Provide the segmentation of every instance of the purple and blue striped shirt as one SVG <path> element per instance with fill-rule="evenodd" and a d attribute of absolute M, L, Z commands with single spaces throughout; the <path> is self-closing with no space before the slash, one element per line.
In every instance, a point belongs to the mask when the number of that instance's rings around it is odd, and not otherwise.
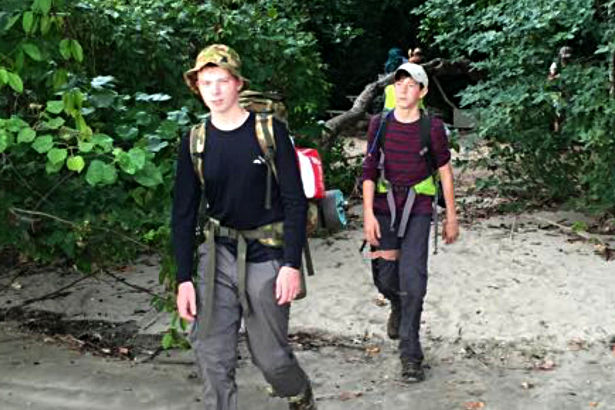
<path fill-rule="evenodd" d="M 384 149 L 385 155 L 385 162 L 384 166 L 387 179 L 395 186 L 411 186 L 423 181 L 428 175 L 426 161 L 420 154 L 421 146 L 419 124 L 418 120 L 411 123 L 403 123 L 396 120 L 393 113 L 387 123 Z M 432 147 L 438 168 L 449 162 L 451 157 L 443 122 L 438 117 L 431 117 L 431 133 Z M 377 149 L 366 157 L 363 164 L 363 180 L 370 180 L 377 182 L 379 175 L 378 165 L 380 158 L 380 153 Z M 415 202 L 412 209 L 412 214 L 431 214 L 431 196 L 417 195 Z M 390 214 L 386 200 L 386 194 L 380 194 L 376 193 L 374 201 L 374 210 L 376 214 L 386 215 Z M 380 114 L 371 118 L 368 130 L 368 151 L 372 146 L 376 133 L 380 123 Z M 395 204 L 398 210 L 402 210 L 406 199 L 407 190 L 401 189 L 394 189 Z"/>

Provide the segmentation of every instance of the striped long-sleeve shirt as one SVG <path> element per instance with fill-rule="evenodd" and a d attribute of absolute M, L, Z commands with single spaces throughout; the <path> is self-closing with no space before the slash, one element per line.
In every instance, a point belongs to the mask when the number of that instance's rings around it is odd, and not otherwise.
<path fill-rule="evenodd" d="M 385 155 L 385 162 L 384 166 L 387 179 L 393 184 L 396 208 L 402 210 L 408 192 L 404 187 L 411 186 L 425 179 L 428 175 L 426 161 L 420 154 L 421 146 L 419 124 L 418 120 L 411 123 L 403 123 L 396 120 L 393 113 L 387 123 L 384 149 Z M 437 167 L 445 165 L 451 157 L 443 122 L 435 117 L 431 117 L 431 134 L 432 146 Z M 373 153 L 366 155 L 363 166 L 363 180 L 370 180 L 377 182 L 379 175 L 378 165 L 381 153 L 376 149 Z M 431 197 L 423 195 L 417 195 L 412 211 L 413 214 L 431 214 Z M 376 194 L 374 201 L 374 213 L 388 215 L 389 211 L 385 194 Z M 368 131 L 368 151 L 373 144 L 376 133 L 380 123 L 380 115 L 376 115 L 371 119 Z"/>

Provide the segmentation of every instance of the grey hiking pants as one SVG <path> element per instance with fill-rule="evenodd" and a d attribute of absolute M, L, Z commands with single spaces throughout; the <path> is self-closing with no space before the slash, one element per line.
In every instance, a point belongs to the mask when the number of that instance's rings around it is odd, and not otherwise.
<path fill-rule="evenodd" d="M 237 366 L 237 355 L 238 333 L 242 316 L 242 311 L 238 296 L 237 279 L 237 259 L 224 245 L 216 245 L 216 270 L 212 321 L 208 332 L 204 339 L 197 338 L 198 316 L 192 329 L 190 338 L 204 385 L 204 407 L 208 410 L 237 410 L 237 388 L 235 380 L 235 370 Z M 268 261 L 260 263 L 248 263 L 246 275 L 246 293 L 253 312 L 244 318 L 247 333 L 248 343 L 253 363 L 262 371 L 265 378 L 272 386 L 276 394 L 285 397 L 295 396 L 305 391 L 309 383 L 307 376 L 299 365 L 288 343 L 287 335 L 290 304 L 279 306 L 275 298 L 275 282 L 280 265 L 278 261 Z M 204 288 L 208 254 L 208 247 L 204 244 L 199 247 L 199 258 L 198 275 L 195 281 L 197 297 L 197 315 L 204 311 L 205 307 L 210 305 L 204 300 L 206 292 Z"/>
<path fill-rule="evenodd" d="M 390 261 L 376 258 L 372 262 L 372 270 L 374 282 L 379 291 L 391 302 L 393 309 L 399 309 L 401 313 L 399 351 L 402 358 L 417 362 L 421 362 L 424 358 L 419 337 L 422 309 L 427 287 L 427 275 L 428 245 L 431 223 L 431 215 L 411 215 L 405 234 L 402 238 L 397 238 L 397 228 L 390 230 L 390 216 L 376 215 L 381 231 L 380 246 L 376 249 L 383 250 L 399 249 L 399 261 Z"/>

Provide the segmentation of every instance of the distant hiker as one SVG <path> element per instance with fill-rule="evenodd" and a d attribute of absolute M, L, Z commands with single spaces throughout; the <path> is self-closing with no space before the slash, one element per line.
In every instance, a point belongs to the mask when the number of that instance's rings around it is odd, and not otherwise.
<path fill-rule="evenodd" d="M 423 57 L 423 53 L 421 48 L 417 47 L 413 48 L 415 49 L 409 49 L 408 52 L 408 62 L 418 64 L 422 63 Z"/>
<path fill-rule="evenodd" d="M 389 74 L 395 71 L 399 66 L 407 61 L 402 54 L 402 50 L 398 48 L 391 48 L 388 53 L 388 57 L 384 67 L 385 74 Z M 384 92 L 384 99 L 385 97 L 384 108 L 386 110 L 392 110 L 395 106 L 395 92 L 393 84 L 390 84 L 385 87 Z"/>
<path fill-rule="evenodd" d="M 193 323 L 190 338 L 204 383 L 204 408 L 210 410 L 237 410 L 237 390 L 236 381 L 238 332 L 242 317 L 245 323 L 252 360 L 261 371 L 277 396 L 289 398 L 289 409 L 316 409 L 310 382 L 289 346 L 287 336 L 290 304 L 300 292 L 300 268 L 302 250 L 306 236 L 306 216 L 307 202 L 303 190 L 294 149 L 285 125 L 271 117 L 262 117 L 241 107 L 239 103 L 239 93 L 246 81 L 240 72 L 240 57 L 229 46 L 216 44 L 209 46 L 200 52 L 193 67 L 183 75 L 190 89 L 198 94 L 210 111 L 210 116 L 205 123 L 195 127 L 182 139 L 178 159 L 173 201 L 172 228 L 178 280 L 177 308 L 181 317 Z M 261 120 L 271 121 L 276 147 L 273 163 L 278 172 L 275 180 L 268 179 L 270 164 L 257 143 L 256 126 L 267 127 Z M 200 210 L 205 214 L 201 221 L 206 240 L 198 248 L 199 262 L 196 277 L 192 279 L 195 233 Z"/>
<path fill-rule="evenodd" d="M 394 84 L 397 102 L 394 110 L 372 118 L 368 131 L 368 149 L 363 167 L 363 203 L 365 239 L 372 247 L 374 281 L 378 289 L 391 303 L 391 311 L 387 325 L 387 332 L 390 338 L 400 340 L 399 349 L 402 367 L 402 376 L 408 383 L 424 380 L 423 354 L 419 338 L 420 322 L 427 282 L 428 243 L 432 216 L 437 220 L 435 200 L 438 195 L 438 184 L 433 177 L 440 178 L 446 209 L 446 219 L 443 229 L 443 239 L 448 244 L 455 242 L 459 234 L 455 205 L 452 168 L 450 162 L 451 157 L 443 123 L 440 119 L 428 115 L 419 109 L 419 102 L 428 92 L 428 78 L 421 65 L 406 63 L 397 68 L 394 75 Z"/>
<path fill-rule="evenodd" d="M 549 68 L 548 79 L 549 81 L 553 81 L 559 78 L 561 69 L 568 65 L 572 57 L 572 48 L 568 46 L 560 47 L 556 60 L 552 62 Z M 553 123 L 553 131 L 558 132 L 560 131 L 564 118 L 563 108 L 564 102 L 564 98 L 563 91 L 560 86 L 554 86 L 555 90 L 551 93 L 552 105 L 555 111 L 556 118 Z"/>

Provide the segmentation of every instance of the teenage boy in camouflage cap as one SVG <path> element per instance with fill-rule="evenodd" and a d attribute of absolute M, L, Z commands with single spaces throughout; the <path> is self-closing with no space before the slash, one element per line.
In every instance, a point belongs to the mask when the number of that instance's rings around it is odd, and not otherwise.
<path fill-rule="evenodd" d="M 264 206 L 267 178 L 267 171 L 255 133 L 255 114 L 239 106 L 239 93 L 246 82 L 240 72 L 240 59 L 236 52 L 226 45 L 211 45 L 200 52 L 194 67 L 183 75 L 189 87 L 200 96 L 211 113 L 205 127 L 206 135 L 202 166 L 198 176 L 193 165 L 189 134 L 182 139 L 178 160 L 173 203 L 172 226 L 178 280 L 177 308 L 181 317 L 194 323 L 190 337 L 204 384 L 204 403 L 207 410 L 237 410 L 236 378 L 238 333 L 242 316 L 246 325 L 248 345 L 255 365 L 260 369 L 276 395 L 289 398 L 290 409 L 316 409 L 309 380 L 298 363 L 288 343 L 287 335 L 290 304 L 300 291 L 300 272 L 301 254 L 306 234 L 306 202 L 292 144 L 285 126 L 276 120 L 273 125 L 276 145 L 275 162 L 279 179 L 273 181 L 270 206 Z M 198 247 L 199 261 L 197 275 L 192 281 L 194 240 L 201 197 L 201 177 L 203 183 L 207 214 L 207 241 Z M 260 232 L 260 227 L 283 222 L 283 247 L 266 246 L 258 239 L 239 238 L 246 232 Z"/>

